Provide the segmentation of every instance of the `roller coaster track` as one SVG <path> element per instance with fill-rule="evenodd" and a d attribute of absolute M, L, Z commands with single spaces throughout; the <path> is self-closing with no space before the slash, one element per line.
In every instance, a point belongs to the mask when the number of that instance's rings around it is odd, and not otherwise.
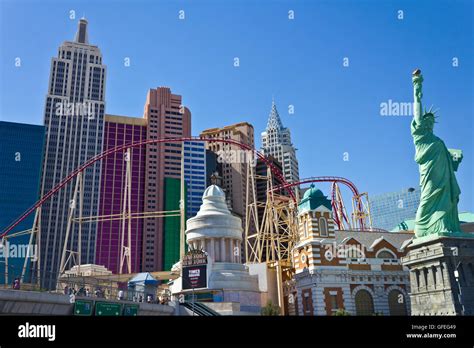
<path fill-rule="evenodd" d="M 129 148 L 135 148 L 150 144 L 167 143 L 181 143 L 186 141 L 201 142 L 207 142 L 211 143 L 215 142 L 229 144 L 237 146 L 245 150 L 254 152 L 257 157 L 266 163 L 267 167 L 271 169 L 272 173 L 285 185 L 288 185 L 280 170 L 275 166 L 261 153 L 250 146 L 231 139 L 196 137 L 177 137 L 173 138 L 148 139 L 143 141 L 121 145 L 105 151 L 91 158 L 73 171 L 66 177 L 49 191 L 7 227 L 3 231 L 0 235 L 0 239 L 4 237 L 38 208 L 42 206 L 45 202 L 77 176 L 80 173 L 90 166 L 106 157 L 115 153 L 127 150 Z M 296 204 L 296 198 L 293 192 L 290 188 L 292 186 L 284 187 L 284 188 Z"/>
<path fill-rule="evenodd" d="M 354 208 L 355 210 L 355 218 L 358 224 L 358 228 L 362 230 L 367 227 L 365 222 L 364 213 L 364 207 L 361 200 L 359 200 L 360 194 L 357 188 L 354 183 L 347 179 L 342 177 L 334 176 L 320 176 L 316 177 L 311 177 L 303 179 L 297 182 L 287 183 L 274 187 L 274 191 L 285 189 L 286 190 L 293 187 L 305 184 L 319 182 L 325 182 L 332 183 L 333 185 L 338 183 L 343 184 L 348 187 L 352 192 L 354 198 L 357 198 L 357 202 Z M 340 221 L 336 212 L 340 206 L 336 200 L 334 186 L 332 188 L 332 205 L 334 212 L 334 219 L 339 228 L 339 229 L 343 229 L 343 221 Z"/>

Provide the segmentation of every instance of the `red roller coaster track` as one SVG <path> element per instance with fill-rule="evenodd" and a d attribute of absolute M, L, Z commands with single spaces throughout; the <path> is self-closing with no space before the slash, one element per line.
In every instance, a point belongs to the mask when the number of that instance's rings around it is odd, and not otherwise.
<path fill-rule="evenodd" d="M 323 182 L 340 183 L 350 188 L 352 192 L 354 197 L 359 197 L 360 195 L 358 190 L 354 183 L 347 179 L 342 177 L 332 176 L 321 176 L 319 177 L 312 177 L 303 179 L 297 182 L 291 183 L 286 183 L 278 186 L 273 189 L 276 190 L 287 189 L 292 187 L 310 183 L 319 182 Z M 339 208 L 336 203 L 334 187 L 333 186 L 332 199 L 332 205 L 334 212 Z M 341 230 L 343 221 L 339 221 L 337 214 L 334 214 L 334 219 L 336 223 Z M 365 227 L 365 221 L 361 216 L 358 220 L 359 226 L 363 230 Z M 362 203 L 359 201 L 356 208 L 360 211 L 364 210 L 363 209 Z"/>
<path fill-rule="evenodd" d="M 180 137 L 176 138 L 170 138 L 152 139 L 134 143 L 125 144 L 105 151 L 93 157 L 78 167 L 52 189 L 42 197 L 19 217 L 14 221 L 0 234 L 0 238 L 4 237 L 33 212 L 52 196 L 67 184 L 81 172 L 96 162 L 114 153 L 126 150 L 126 149 L 139 147 L 144 145 L 168 142 L 201 141 L 199 142 L 216 142 L 232 144 L 248 151 L 252 151 L 262 160 L 263 160 L 277 178 L 283 183 L 287 184 L 280 170 L 276 167 L 262 154 L 250 146 L 230 139 L 214 138 L 188 137 Z M 292 190 L 285 187 L 288 192 L 294 201 L 296 202 L 296 198 Z"/>
<path fill-rule="evenodd" d="M 278 186 L 273 189 L 275 190 L 286 189 L 291 187 L 298 186 L 304 184 L 318 182 L 334 182 L 341 183 L 349 187 L 354 195 L 354 196 L 358 196 L 359 192 L 357 188 L 354 183 L 347 179 L 342 177 L 332 176 L 321 176 L 319 177 L 314 177 L 306 178 L 294 183 L 286 183 Z"/>
<path fill-rule="evenodd" d="M 343 177 L 329 176 L 313 177 L 300 180 L 299 182 L 289 183 L 285 180 L 280 170 L 275 166 L 261 153 L 250 146 L 230 139 L 214 138 L 188 137 L 180 138 L 167 138 L 147 140 L 139 142 L 126 144 L 107 150 L 93 157 L 78 167 L 52 189 L 42 197 L 19 217 L 14 221 L 0 234 L 0 238 L 5 236 L 24 220 L 34 211 L 68 183 L 81 172 L 83 172 L 86 168 L 108 156 L 117 152 L 124 151 L 129 148 L 136 148 L 144 145 L 168 142 L 182 142 L 187 141 L 210 142 L 217 142 L 235 145 L 248 151 L 253 151 L 259 159 L 265 162 L 272 172 L 283 184 L 274 188 L 274 190 L 286 190 L 295 203 L 297 201 L 293 191 L 290 188 L 304 184 L 318 182 L 342 183 L 350 188 L 354 196 L 359 196 L 359 192 L 356 186 L 349 180 Z M 360 205 L 358 208 L 363 209 Z M 335 208 L 333 200 L 333 208 Z"/>

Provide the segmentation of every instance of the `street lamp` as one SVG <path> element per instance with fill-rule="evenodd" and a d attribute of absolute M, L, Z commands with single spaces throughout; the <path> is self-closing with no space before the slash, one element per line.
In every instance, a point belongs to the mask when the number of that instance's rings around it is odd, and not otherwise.
<path fill-rule="evenodd" d="M 465 309 L 464 305 L 462 301 L 462 292 L 459 277 L 459 273 L 458 269 L 461 262 L 456 263 L 456 256 L 458 256 L 458 247 L 451 247 L 450 250 L 452 251 L 452 255 L 454 259 L 454 263 L 455 267 L 454 274 L 458 287 L 458 300 L 461 306 L 461 313 L 464 317 L 465 313 Z"/>

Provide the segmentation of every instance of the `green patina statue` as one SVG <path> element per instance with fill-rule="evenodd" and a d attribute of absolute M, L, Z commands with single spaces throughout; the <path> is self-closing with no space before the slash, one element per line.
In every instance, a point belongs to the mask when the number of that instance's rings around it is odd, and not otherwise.
<path fill-rule="evenodd" d="M 422 113 L 422 86 L 423 78 L 419 69 L 413 72 L 412 78 L 414 89 L 414 115 L 411 125 L 411 131 L 416 151 L 415 160 L 419 165 L 421 194 L 420 203 L 417 211 L 414 231 L 416 238 L 424 237 L 430 235 L 448 235 L 461 232 L 457 206 L 459 200 L 460 190 L 454 173 L 457 169 L 462 159 L 462 152 L 458 150 L 448 150 L 443 141 L 433 133 L 435 121 L 435 113 L 430 110 Z"/>

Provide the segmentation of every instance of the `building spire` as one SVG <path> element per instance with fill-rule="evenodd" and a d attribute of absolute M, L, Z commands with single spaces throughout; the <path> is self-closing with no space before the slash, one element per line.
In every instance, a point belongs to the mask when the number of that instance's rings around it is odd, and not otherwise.
<path fill-rule="evenodd" d="M 276 106 L 274 98 L 272 96 L 272 105 L 267 124 L 267 129 L 279 129 L 279 130 L 283 129 L 283 125 L 279 116 Z"/>
<path fill-rule="evenodd" d="M 87 28 L 88 22 L 83 16 L 79 21 L 78 28 L 75 38 L 75 42 L 87 44 L 89 43 L 88 41 L 88 37 Z"/>

